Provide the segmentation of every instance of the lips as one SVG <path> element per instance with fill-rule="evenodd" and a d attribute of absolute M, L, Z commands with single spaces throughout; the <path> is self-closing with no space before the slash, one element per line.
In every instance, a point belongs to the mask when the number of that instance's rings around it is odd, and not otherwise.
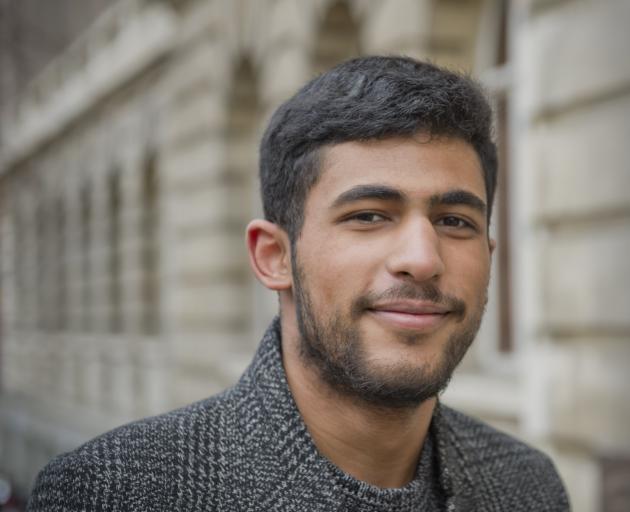
<path fill-rule="evenodd" d="M 436 314 L 445 314 L 450 311 L 448 307 L 425 301 L 418 301 L 407 300 L 403 301 L 394 301 L 374 304 L 370 309 L 377 311 L 400 313 L 415 315 Z"/>
<path fill-rule="evenodd" d="M 379 303 L 372 306 L 368 310 L 373 316 L 380 320 L 399 328 L 406 329 L 420 330 L 424 331 L 436 328 L 442 323 L 451 311 L 449 308 L 438 304 L 421 301 L 394 301 L 396 302 Z"/>

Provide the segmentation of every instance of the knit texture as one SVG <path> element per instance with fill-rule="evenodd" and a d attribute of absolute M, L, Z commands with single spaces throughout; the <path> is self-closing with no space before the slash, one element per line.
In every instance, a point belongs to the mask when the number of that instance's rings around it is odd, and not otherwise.
<path fill-rule="evenodd" d="M 402 489 L 382 489 L 354 479 L 319 454 L 299 414 L 288 387 L 281 357 L 279 322 L 276 318 L 265 335 L 253 361 L 236 386 L 221 394 L 172 412 L 126 425 L 100 436 L 71 452 L 53 459 L 39 475 L 27 509 L 31 512 L 92 511 L 124 512 L 225 511 L 293 511 L 297 512 L 336 511 L 427 511 L 442 510 L 450 512 L 493 511 L 565 511 L 570 509 L 563 486 L 551 462 L 545 455 L 481 423 L 442 405 L 437 406 L 418 466 L 416 478 Z"/>

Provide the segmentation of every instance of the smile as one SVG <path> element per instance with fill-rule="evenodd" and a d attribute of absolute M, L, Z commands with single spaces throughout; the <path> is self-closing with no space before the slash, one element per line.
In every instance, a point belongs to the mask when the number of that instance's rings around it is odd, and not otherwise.
<path fill-rule="evenodd" d="M 377 319 L 393 326 L 399 329 L 408 329 L 425 331 L 429 331 L 438 327 L 447 317 L 450 312 L 447 308 L 433 304 L 413 302 L 406 302 L 381 304 L 369 309 L 369 313 Z"/>

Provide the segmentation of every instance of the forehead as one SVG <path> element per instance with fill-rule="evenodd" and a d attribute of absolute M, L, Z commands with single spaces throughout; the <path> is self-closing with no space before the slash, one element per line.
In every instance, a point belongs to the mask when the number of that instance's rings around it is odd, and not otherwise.
<path fill-rule="evenodd" d="M 392 138 L 383 140 L 346 142 L 328 147 L 322 152 L 320 178 L 309 194 L 308 203 L 326 201 L 332 203 L 337 195 L 350 188 L 363 184 L 376 183 L 396 188 L 411 198 L 423 199 L 437 193 L 443 193 L 456 188 L 470 191 L 485 200 L 485 187 L 482 168 L 477 153 L 471 145 L 461 139 L 441 137 L 432 139 L 423 135 L 405 138 Z"/>

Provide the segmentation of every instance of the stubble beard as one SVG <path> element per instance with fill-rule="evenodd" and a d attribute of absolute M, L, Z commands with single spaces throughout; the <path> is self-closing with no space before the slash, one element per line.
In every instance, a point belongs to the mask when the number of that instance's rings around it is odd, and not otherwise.
<path fill-rule="evenodd" d="M 367 295 L 358 298 L 352 306 L 350 318 L 346 319 L 338 312 L 325 319 L 317 316 L 304 277 L 304 272 L 294 258 L 294 290 L 298 327 L 300 335 L 300 354 L 304 363 L 317 371 L 321 379 L 334 391 L 372 406 L 389 409 L 415 408 L 425 401 L 436 396 L 446 388 L 453 373 L 473 341 L 479 329 L 487 300 L 487 291 L 485 288 L 474 310 L 467 314 L 465 303 L 455 297 L 443 295 L 434 284 L 415 285 L 403 284 L 376 296 Z M 391 298 L 406 298 L 431 301 L 449 306 L 459 326 L 448 338 L 439 359 L 416 364 L 405 361 L 375 365 L 369 361 L 358 325 L 359 316 L 367 314 L 369 305 L 384 297 Z M 422 343 L 425 336 L 412 334 L 401 338 L 401 342 L 409 344 Z"/>

